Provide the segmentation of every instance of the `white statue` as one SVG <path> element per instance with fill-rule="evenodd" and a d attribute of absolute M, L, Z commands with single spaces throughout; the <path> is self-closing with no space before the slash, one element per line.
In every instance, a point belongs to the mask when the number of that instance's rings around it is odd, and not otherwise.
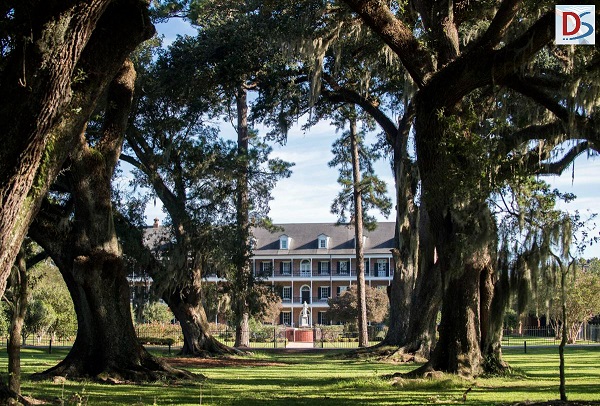
<path fill-rule="evenodd" d="M 305 301 L 302 308 L 301 317 L 300 327 L 309 327 L 308 316 L 308 305 L 306 301 Z"/>

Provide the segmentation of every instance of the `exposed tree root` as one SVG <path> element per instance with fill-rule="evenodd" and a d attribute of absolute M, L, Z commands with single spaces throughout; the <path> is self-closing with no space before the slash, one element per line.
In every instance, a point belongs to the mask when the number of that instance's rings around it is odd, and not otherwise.
<path fill-rule="evenodd" d="M 402 363 L 415 362 L 424 362 L 428 361 L 421 354 L 407 351 L 406 347 L 401 347 L 383 344 L 377 344 L 379 345 L 352 350 L 345 354 L 347 358 L 361 358 L 374 357 L 381 360 L 398 362 Z"/>
<path fill-rule="evenodd" d="M 223 344 L 213 337 L 207 337 L 203 343 L 196 342 L 193 346 L 185 345 L 180 352 L 179 355 L 206 358 L 226 356 L 230 355 L 237 356 L 244 356 L 250 353 L 240 348 L 230 347 Z"/>
<path fill-rule="evenodd" d="M 11 390 L 4 382 L 0 382 L 0 405 L 20 405 L 29 406 L 34 405 L 39 403 L 30 398 L 24 397 Z"/>
<path fill-rule="evenodd" d="M 83 363 L 76 360 L 70 360 L 68 357 L 56 366 L 46 371 L 31 375 L 31 380 L 46 380 L 55 379 L 60 377 L 71 380 L 91 380 L 102 383 L 113 384 L 164 381 L 172 382 L 180 380 L 202 380 L 206 378 L 200 374 L 194 374 L 188 371 L 171 367 L 166 363 L 153 357 L 146 358 L 140 365 L 136 365 L 130 364 L 126 366 L 114 367 L 116 366 L 108 366 L 99 371 L 89 365 L 82 365 Z"/>

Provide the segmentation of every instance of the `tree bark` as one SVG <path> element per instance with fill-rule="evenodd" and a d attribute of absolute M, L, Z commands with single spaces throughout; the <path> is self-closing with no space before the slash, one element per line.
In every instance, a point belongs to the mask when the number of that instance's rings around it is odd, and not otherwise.
<path fill-rule="evenodd" d="M 567 311 L 566 276 L 569 269 L 564 269 L 564 265 L 560 263 L 559 269 L 561 273 L 561 298 L 562 320 L 562 334 L 561 341 L 559 345 L 559 371 L 560 379 L 559 392 L 561 401 L 566 402 L 567 400 L 566 388 L 565 367 L 564 349 L 565 349 L 567 341 Z"/>
<path fill-rule="evenodd" d="M 361 175 L 360 168 L 358 144 L 358 134 L 356 120 L 356 116 L 350 117 L 350 129 L 351 153 L 353 184 L 354 213 L 355 219 L 356 265 L 357 273 L 357 296 L 358 318 L 358 331 L 359 347 L 367 347 L 369 343 L 367 324 L 367 316 L 365 286 L 364 252 L 363 235 L 363 215 Z"/>
<path fill-rule="evenodd" d="M 78 329 L 75 343 L 66 358 L 56 366 L 38 375 L 44 377 L 59 375 L 71 378 L 95 378 L 103 380 L 127 380 L 136 381 L 155 380 L 161 377 L 188 377 L 192 375 L 170 367 L 149 354 L 138 341 L 133 326 L 129 302 L 129 289 L 120 246 L 114 226 L 111 199 L 111 179 L 121 148 L 135 81 L 135 71 L 131 62 L 126 61 L 110 86 L 101 138 L 92 149 L 88 144 L 84 134 L 80 135 L 78 147 L 71 155 L 70 169 L 66 175 L 73 200 L 74 216 L 70 221 L 70 210 L 43 211 L 32 227 L 32 235 L 52 257 L 62 274 L 73 300 L 78 322 Z"/>
<path fill-rule="evenodd" d="M 168 304 L 174 315 L 180 323 L 184 338 L 184 344 L 181 351 L 181 355 L 204 356 L 210 356 L 230 354 L 231 355 L 238 355 L 242 353 L 221 343 L 210 334 L 206 315 L 203 307 L 200 302 L 201 301 L 200 288 L 191 286 L 186 289 L 182 289 L 178 287 L 163 293 L 163 298 Z"/>
<path fill-rule="evenodd" d="M 148 15 L 147 5 L 137 0 L 118 1 L 102 0 L 87 2 L 74 0 L 60 3 L 25 2 L 15 6 L 15 21 L 22 21 L 25 32 L 13 35 L 16 45 L 6 59 L 0 80 L 3 101 L 0 105 L 0 131 L 3 147 L 0 153 L 0 294 L 4 291 L 6 279 L 22 241 L 45 195 L 72 148 L 76 138 L 80 134 L 100 95 L 126 57 L 140 42 L 153 34 L 154 30 Z"/>
<path fill-rule="evenodd" d="M 235 347 L 249 347 L 249 305 L 248 301 L 249 291 L 252 287 L 252 272 L 250 262 L 251 253 L 250 248 L 249 196 L 248 182 L 249 160 L 249 132 L 247 118 L 248 114 L 247 97 L 247 90 L 240 84 L 236 96 L 237 112 L 238 156 L 239 172 L 237 177 L 236 208 L 238 243 L 238 248 L 234 258 L 237 269 L 232 295 L 233 306 L 236 324 L 236 332 Z"/>
<path fill-rule="evenodd" d="M 20 359 L 21 339 L 22 329 L 26 312 L 28 299 L 28 286 L 27 269 L 24 250 L 22 248 L 17 256 L 11 277 L 11 285 L 13 289 L 13 298 L 12 305 L 13 305 L 8 344 L 8 365 L 9 379 L 8 386 L 10 390 L 19 395 L 21 394 L 21 366 Z"/>
<path fill-rule="evenodd" d="M 422 200 L 426 205 L 431 222 L 430 227 L 439 256 L 439 269 L 441 274 L 443 290 L 442 318 L 439 328 L 439 340 L 428 364 L 416 372 L 432 369 L 446 371 L 468 376 L 477 376 L 483 371 L 484 363 L 483 346 L 490 337 L 488 329 L 490 325 L 489 312 L 493 298 L 493 284 L 491 278 L 495 265 L 495 224 L 485 200 L 490 193 L 478 184 L 478 163 L 462 149 L 450 151 L 437 146 L 446 143 L 452 143 L 457 134 L 446 121 L 453 119 L 454 108 L 437 104 L 433 88 L 422 89 L 417 99 L 416 139 L 419 156 L 419 169 L 422 181 Z M 454 176 L 461 172 L 460 179 Z"/>

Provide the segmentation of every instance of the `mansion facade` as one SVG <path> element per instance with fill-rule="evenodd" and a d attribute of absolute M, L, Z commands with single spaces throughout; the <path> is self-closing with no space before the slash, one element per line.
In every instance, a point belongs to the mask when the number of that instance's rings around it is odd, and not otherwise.
<path fill-rule="evenodd" d="M 309 324 L 330 324 L 327 314 L 329 298 L 338 296 L 356 283 L 357 274 L 354 224 L 309 223 L 275 224 L 279 231 L 271 232 L 261 228 L 252 229 L 253 238 L 252 242 L 253 250 L 252 265 L 254 274 L 281 296 L 282 306 L 279 319 L 272 322 L 293 327 L 299 326 L 305 302 L 307 306 Z M 379 222 L 375 231 L 364 230 L 363 239 L 365 266 L 365 282 L 371 287 L 386 290 L 393 278 L 394 265 L 391 252 L 393 248 L 395 222 Z M 170 239 L 169 228 L 158 225 L 158 218 L 144 233 L 144 243 L 153 250 L 162 251 Z M 152 281 L 146 276 L 130 275 L 129 280 L 134 297 L 137 290 L 147 291 Z M 224 280 L 216 275 L 207 275 L 203 278 L 209 283 L 218 283 Z"/>
<path fill-rule="evenodd" d="M 252 264 L 255 275 L 273 286 L 274 290 L 281 295 L 282 307 L 278 323 L 294 327 L 300 324 L 301 313 L 305 302 L 308 308 L 309 324 L 331 324 L 326 314 L 329 307 L 328 299 L 339 295 L 356 283 L 356 255 L 354 231 L 354 225 L 321 223 L 276 224 L 280 231 L 270 232 L 264 229 L 253 229 L 253 251 Z M 394 240 L 394 222 L 381 222 L 373 232 L 364 231 L 365 280 L 368 285 L 374 288 L 385 289 L 392 283 L 394 265 L 391 252 Z M 208 277 L 206 281 L 219 281 L 214 277 Z"/>

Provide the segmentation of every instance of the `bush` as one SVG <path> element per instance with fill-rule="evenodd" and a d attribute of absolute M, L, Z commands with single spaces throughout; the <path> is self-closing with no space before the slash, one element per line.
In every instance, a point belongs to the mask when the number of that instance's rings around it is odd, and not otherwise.
<path fill-rule="evenodd" d="M 146 306 L 143 311 L 143 318 L 146 323 L 169 323 L 174 317 L 172 313 L 166 304 L 159 302 L 155 302 Z"/>
<path fill-rule="evenodd" d="M 139 337 L 138 340 L 142 345 L 163 345 L 172 346 L 175 342 L 175 340 L 171 338 L 155 337 Z"/>

